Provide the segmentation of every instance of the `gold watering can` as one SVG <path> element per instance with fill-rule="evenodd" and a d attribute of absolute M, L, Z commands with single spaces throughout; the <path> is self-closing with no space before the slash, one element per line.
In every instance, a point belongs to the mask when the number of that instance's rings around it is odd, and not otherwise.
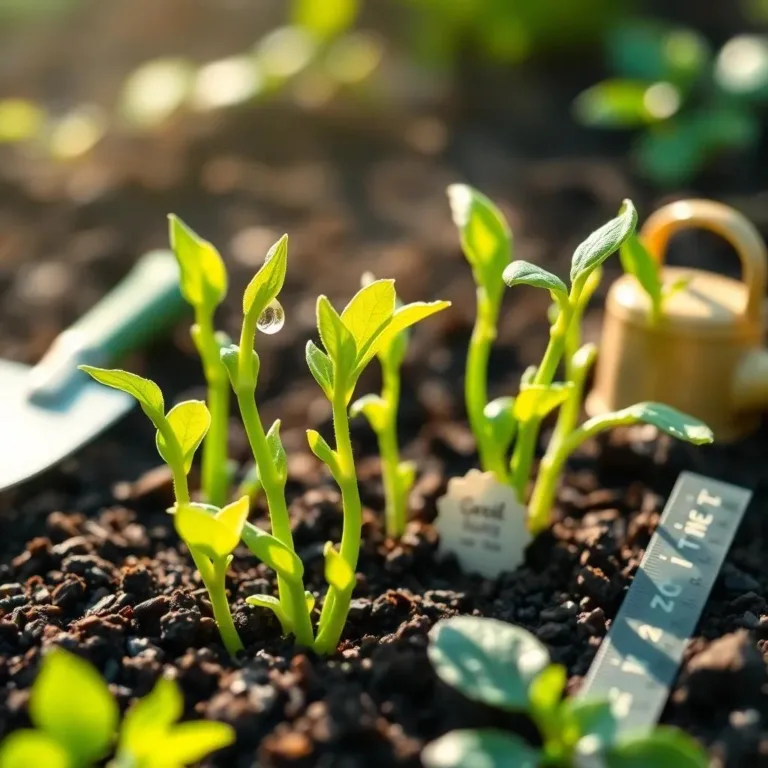
<path fill-rule="evenodd" d="M 705 421 L 713 430 L 716 440 L 729 441 L 745 436 L 759 426 L 761 410 L 768 408 L 768 351 L 764 348 L 768 308 L 765 301 L 767 266 L 766 246 L 757 230 L 742 214 L 723 204 L 711 200 L 695 199 L 675 202 L 658 209 L 647 221 L 638 236 L 660 267 L 665 286 L 687 278 L 687 286 L 666 298 L 659 320 L 652 319 L 650 298 L 634 277 L 625 274 L 611 286 L 607 299 L 594 386 L 585 404 L 588 415 L 596 415 L 647 400 L 665 403 Z M 743 267 L 742 282 L 704 270 L 663 266 L 669 238 L 680 230 L 702 227 L 721 236 L 735 248 Z"/>

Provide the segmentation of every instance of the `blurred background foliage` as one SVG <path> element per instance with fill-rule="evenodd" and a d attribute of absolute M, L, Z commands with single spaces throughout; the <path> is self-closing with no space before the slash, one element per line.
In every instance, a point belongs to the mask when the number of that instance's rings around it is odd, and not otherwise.
<path fill-rule="evenodd" d="M 738 34 L 724 40 L 706 6 L 631 0 L 569 0 L 388 0 L 152 0 L 0 0 L 0 142 L 62 162 L 85 155 L 109 134 L 155 132 L 185 113 L 257 108 L 268 99 L 285 99 L 306 110 L 322 109 L 342 101 L 388 110 L 410 110 L 445 102 L 466 69 L 480 67 L 498 74 L 543 70 L 566 81 L 581 80 L 573 95 L 572 119 L 590 131 L 623 131 L 637 172 L 657 187 L 673 187 L 693 180 L 724 153 L 750 157 L 761 144 L 768 98 L 768 38 L 761 33 L 768 19 L 768 0 L 745 0 L 736 12 Z M 191 48 L 183 43 L 185 34 L 203 42 Z"/>

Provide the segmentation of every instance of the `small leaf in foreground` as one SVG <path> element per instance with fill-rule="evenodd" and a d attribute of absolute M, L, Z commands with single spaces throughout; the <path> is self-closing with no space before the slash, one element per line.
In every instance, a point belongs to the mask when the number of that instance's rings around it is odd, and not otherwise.
<path fill-rule="evenodd" d="M 185 766 L 195 764 L 211 753 L 235 743 L 235 731 L 232 726 L 219 722 L 198 720 L 179 724 L 174 727 L 154 745 L 154 749 L 141 768 L 167 768 L 171 766 Z"/>
<path fill-rule="evenodd" d="M 0 768 L 70 768 L 71 760 L 65 749 L 57 741 L 41 731 L 29 729 L 21 729 L 13 732 L 5 738 L 0 746 Z"/>
<path fill-rule="evenodd" d="M 573 388 L 571 382 L 557 383 L 547 386 L 541 385 L 529 385 L 523 386 L 515 401 L 513 411 L 515 418 L 522 422 L 532 419 L 541 419 L 564 402 Z"/>
<path fill-rule="evenodd" d="M 458 730 L 452 731 L 427 745 L 422 752 L 421 758 L 425 768 L 513 768 L 537 768 L 540 764 L 541 753 L 512 733 L 490 729 L 481 730 Z"/>
<path fill-rule="evenodd" d="M 594 422 L 609 421 L 611 426 L 628 425 L 640 422 L 651 424 L 660 430 L 676 438 L 697 445 L 713 442 L 714 436 L 711 429 L 703 422 L 662 403 L 650 402 L 642 402 L 611 414 L 604 414 L 588 420 L 582 427 L 587 432 Z"/>
<path fill-rule="evenodd" d="M 605 768 L 679 768 L 707 768 L 709 761 L 708 754 L 694 739 L 680 730 L 661 726 L 649 734 L 623 740 L 608 750 L 602 757 Z"/>
<path fill-rule="evenodd" d="M 206 404 L 201 401 L 193 400 L 180 403 L 169 411 L 166 418 L 180 446 L 184 462 L 184 472 L 189 473 L 195 453 L 210 427 L 211 417 Z M 172 464 L 165 438 L 158 430 L 156 437 L 157 449 L 161 456 L 168 464 Z"/>
<path fill-rule="evenodd" d="M 198 550 L 213 560 L 222 559 L 228 556 L 236 547 L 240 538 L 240 532 L 228 527 L 227 523 L 223 522 L 212 515 L 201 505 L 192 503 L 177 505 L 174 517 L 174 525 L 179 535 L 187 544 L 190 549 Z"/>

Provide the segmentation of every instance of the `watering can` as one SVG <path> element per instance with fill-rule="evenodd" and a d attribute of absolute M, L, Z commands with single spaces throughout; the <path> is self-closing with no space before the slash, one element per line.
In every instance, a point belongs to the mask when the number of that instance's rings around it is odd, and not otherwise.
<path fill-rule="evenodd" d="M 659 318 L 653 319 L 650 297 L 633 276 L 625 274 L 611 286 L 607 299 L 594 386 L 584 405 L 590 416 L 612 411 L 643 401 L 663 402 L 704 421 L 713 430 L 716 440 L 730 441 L 742 438 L 759 427 L 761 411 L 768 410 L 768 352 L 765 348 L 767 309 L 765 297 L 768 262 L 765 244 L 756 228 L 740 212 L 713 200 L 694 199 L 675 202 L 661 208 L 648 218 L 638 236 L 660 267 L 664 285 L 686 281 L 683 288 L 668 295 Z M 669 240 L 675 233 L 692 228 L 707 229 L 721 236 L 735 248 L 742 265 L 741 281 L 705 270 L 664 266 L 664 259 Z"/>

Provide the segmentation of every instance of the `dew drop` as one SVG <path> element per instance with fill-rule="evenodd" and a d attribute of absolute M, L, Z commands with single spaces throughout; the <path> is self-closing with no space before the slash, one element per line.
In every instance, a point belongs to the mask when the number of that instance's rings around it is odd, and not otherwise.
<path fill-rule="evenodd" d="M 262 332 L 269 335 L 277 333 L 282 329 L 285 319 L 285 314 L 282 305 L 275 299 L 264 309 L 257 322 L 257 328 Z"/>

